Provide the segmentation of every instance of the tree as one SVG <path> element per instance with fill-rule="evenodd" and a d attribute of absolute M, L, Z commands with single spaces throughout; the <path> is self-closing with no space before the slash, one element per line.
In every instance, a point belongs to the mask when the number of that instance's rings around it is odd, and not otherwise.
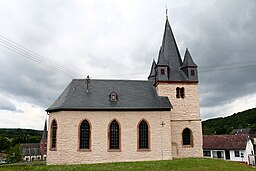
<path fill-rule="evenodd" d="M 11 144 L 9 140 L 5 137 L 0 136 L 0 145 L 1 143 L 0 147 L 0 151 L 7 151 Z"/>
<path fill-rule="evenodd" d="M 7 159 L 8 163 L 13 163 L 20 162 L 22 160 L 21 155 L 20 148 L 20 144 L 16 144 L 15 146 L 10 148 L 8 154 Z"/>

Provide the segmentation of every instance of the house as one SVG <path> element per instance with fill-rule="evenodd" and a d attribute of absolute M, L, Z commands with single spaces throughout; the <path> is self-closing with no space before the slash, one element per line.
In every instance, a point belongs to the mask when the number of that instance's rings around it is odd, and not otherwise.
<path fill-rule="evenodd" d="M 7 163 L 7 154 L 3 153 L 0 153 L 0 164 L 4 164 Z"/>
<path fill-rule="evenodd" d="M 46 160 L 47 146 L 47 123 L 45 120 L 44 132 L 43 130 L 41 141 L 40 139 L 40 143 L 24 143 L 20 144 L 20 149 L 23 162 L 24 161 L 44 160 Z"/>
<path fill-rule="evenodd" d="M 41 160 L 42 158 L 40 150 L 40 144 L 38 143 L 22 143 L 21 145 L 20 143 L 21 152 L 22 160 L 24 161 L 28 161 Z"/>
<path fill-rule="evenodd" d="M 254 134 L 254 130 L 249 128 L 245 128 L 243 129 L 235 129 L 231 131 L 230 135 L 237 135 L 246 134 L 250 136 L 253 134 Z"/>
<path fill-rule="evenodd" d="M 197 66 L 194 62 L 188 49 L 187 48 L 182 62 L 182 60 L 167 16 L 162 43 L 159 53 L 157 62 L 153 61 L 148 80 L 109 80 L 91 79 L 88 77 L 85 79 L 74 79 L 66 88 L 53 104 L 46 110 L 49 115 L 49 128 L 47 154 L 47 164 L 71 164 L 94 163 L 113 162 L 136 161 L 161 160 L 170 160 L 174 158 L 197 157 L 203 157 L 202 142 L 202 133 L 198 89 L 198 73 Z"/>
<path fill-rule="evenodd" d="M 241 135 L 204 135 L 203 138 L 203 153 L 205 157 L 217 158 L 227 160 L 242 162 L 249 163 L 255 163 L 255 158 L 252 156 L 255 154 L 252 142 L 248 135 L 244 134 L 239 134 Z"/>

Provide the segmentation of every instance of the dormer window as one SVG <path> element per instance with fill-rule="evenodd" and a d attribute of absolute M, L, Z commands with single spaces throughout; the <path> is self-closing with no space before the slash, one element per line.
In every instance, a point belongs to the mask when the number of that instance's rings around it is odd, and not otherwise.
<path fill-rule="evenodd" d="M 117 93 L 113 92 L 109 95 L 109 100 L 112 101 L 118 101 L 118 98 Z"/>
<path fill-rule="evenodd" d="M 160 70 L 161 74 L 161 75 L 165 75 L 165 70 L 163 69 Z"/>
<path fill-rule="evenodd" d="M 191 70 L 191 76 L 195 76 L 195 70 Z"/>

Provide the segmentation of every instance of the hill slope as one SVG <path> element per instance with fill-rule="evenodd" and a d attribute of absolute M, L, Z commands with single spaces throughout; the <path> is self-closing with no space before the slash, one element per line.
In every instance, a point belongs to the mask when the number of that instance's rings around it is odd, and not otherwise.
<path fill-rule="evenodd" d="M 212 119 L 207 120 L 202 122 L 203 132 L 204 135 L 215 134 L 228 134 L 234 129 L 247 128 L 251 128 L 256 129 L 256 108 L 254 108 L 242 112 L 236 113 L 230 116 L 226 117 L 223 118 L 223 117 Z"/>

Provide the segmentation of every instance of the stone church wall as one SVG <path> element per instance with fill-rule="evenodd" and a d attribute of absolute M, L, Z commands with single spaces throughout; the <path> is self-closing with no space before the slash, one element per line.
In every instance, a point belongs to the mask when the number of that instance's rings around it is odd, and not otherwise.
<path fill-rule="evenodd" d="M 47 164 L 71 164 L 94 163 L 112 162 L 133 161 L 160 160 L 168 160 L 172 159 L 171 133 L 170 112 L 166 111 L 158 112 L 160 111 L 148 112 L 142 111 L 138 112 L 120 111 L 113 112 L 87 111 L 63 111 L 59 112 L 54 112 L 49 114 L 49 126 L 47 160 Z M 112 152 L 108 151 L 108 125 L 114 118 L 120 123 L 121 137 L 121 152 Z M 149 123 L 150 129 L 150 151 L 138 151 L 137 146 L 137 127 L 141 119 L 145 119 Z M 87 119 L 91 125 L 91 151 L 79 151 L 79 139 L 78 132 L 80 123 L 83 119 Z M 53 119 L 57 120 L 57 146 L 56 151 L 51 151 L 50 148 L 50 127 Z M 163 121 L 164 125 L 160 125 Z"/>
<path fill-rule="evenodd" d="M 200 114 L 199 96 L 198 91 L 198 83 L 159 83 L 156 88 L 159 95 L 164 96 L 168 96 L 173 108 L 170 113 L 171 121 L 172 142 L 173 158 L 196 157 L 203 157 L 202 142 L 202 130 Z M 192 132 L 192 137 L 193 141 L 191 146 L 182 146 L 182 133 L 185 128 L 189 128 Z M 185 98 L 176 98 L 176 87 L 182 88 L 183 86 L 185 89 Z"/>

